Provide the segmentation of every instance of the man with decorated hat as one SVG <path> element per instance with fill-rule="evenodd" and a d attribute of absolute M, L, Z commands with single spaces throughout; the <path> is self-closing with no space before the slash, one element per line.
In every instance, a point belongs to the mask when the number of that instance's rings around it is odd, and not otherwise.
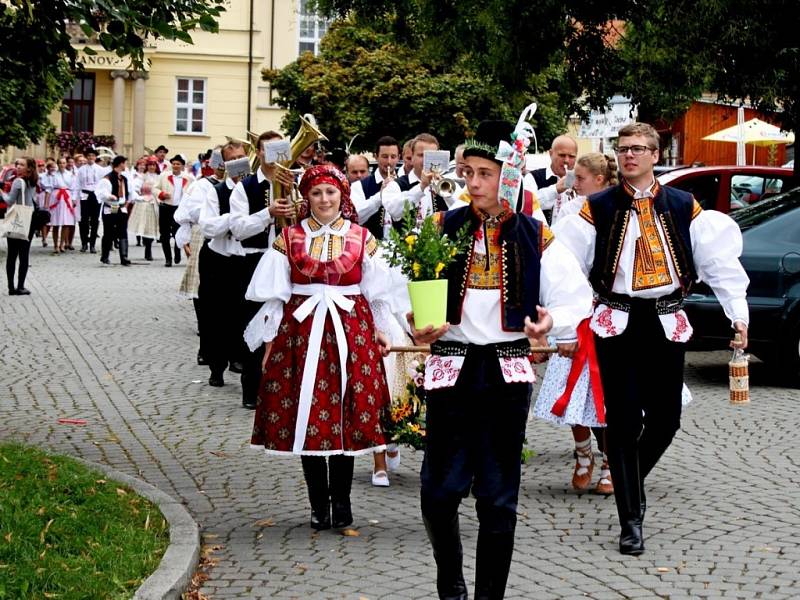
<path fill-rule="evenodd" d="M 467 187 L 469 205 L 433 215 L 443 232 L 452 237 L 466 224 L 473 240 L 470 250 L 456 256 L 447 269 L 448 288 L 447 323 L 438 329 L 415 330 L 411 314 L 409 320 L 416 343 L 431 343 L 431 356 L 426 364 L 425 385 L 427 392 L 427 441 L 421 475 L 421 510 L 437 565 L 437 587 L 440 598 L 468 598 L 462 571 L 462 552 L 457 511 L 462 499 L 471 493 L 475 497 L 479 527 L 476 562 L 475 599 L 503 598 L 512 557 L 520 477 L 520 461 L 529 405 L 529 386 L 535 379 L 529 359 L 531 339 L 541 340 L 548 333 L 564 344 L 574 340 L 577 324 L 591 312 L 592 293 L 574 256 L 555 239 L 545 224 L 516 210 L 522 187 L 522 165 L 532 130 L 522 117 L 516 128 L 506 121 L 481 122 L 474 138 L 465 143 L 463 172 Z"/>

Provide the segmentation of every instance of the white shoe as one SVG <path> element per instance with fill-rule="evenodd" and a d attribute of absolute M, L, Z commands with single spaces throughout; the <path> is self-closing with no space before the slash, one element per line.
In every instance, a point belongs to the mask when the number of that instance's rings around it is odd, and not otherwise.
<path fill-rule="evenodd" d="M 379 470 L 372 473 L 372 485 L 378 487 L 389 487 L 390 485 L 388 474 L 383 470 Z"/>
<path fill-rule="evenodd" d="M 400 464 L 400 455 L 399 448 L 393 451 L 397 454 L 393 457 L 389 454 L 388 450 L 386 454 L 386 459 L 387 467 L 389 471 L 398 471 Z"/>

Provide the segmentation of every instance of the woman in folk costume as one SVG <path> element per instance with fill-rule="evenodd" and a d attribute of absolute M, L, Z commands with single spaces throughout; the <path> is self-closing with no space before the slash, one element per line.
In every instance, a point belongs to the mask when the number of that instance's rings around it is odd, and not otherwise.
<path fill-rule="evenodd" d="M 67 243 L 70 227 L 74 235 L 75 217 L 75 203 L 70 191 L 73 185 L 73 174 L 66 169 L 67 159 L 62 157 L 57 160 L 57 170 L 52 173 L 51 180 L 52 189 L 49 198 L 49 209 L 51 214 L 50 223 L 52 228 L 54 245 L 53 254 L 63 253 L 68 248 Z"/>
<path fill-rule="evenodd" d="M 557 424 L 571 426 L 575 446 L 576 460 L 571 483 L 574 489 L 580 491 L 588 490 L 591 484 L 594 465 L 590 428 L 593 428 L 601 451 L 605 449 L 603 428 L 605 424 L 602 389 L 592 335 L 587 320 L 578 327 L 578 342 L 559 345 L 559 355 L 550 358 L 547 369 L 534 409 L 536 416 Z M 596 152 L 582 155 L 575 164 L 575 179 L 573 187 L 558 196 L 553 207 L 551 220 L 556 232 L 558 220 L 567 215 L 578 213 L 586 197 L 618 183 L 616 160 Z M 600 475 L 595 489 L 597 493 L 608 495 L 614 493 L 607 458 L 604 453 Z"/>
<path fill-rule="evenodd" d="M 350 200 L 347 178 L 333 166 L 323 165 L 307 168 L 300 182 L 300 192 L 307 201 L 301 205 L 298 224 L 284 228 L 259 263 L 248 288 L 246 299 L 265 303 L 244 334 L 252 351 L 265 342 L 264 373 L 257 404 L 251 444 L 275 455 L 300 455 L 312 509 L 311 527 L 318 530 L 352 524 L 350 497 L 354 456 L 386 448 L 381 420 L 390 400 L 381 356 L 389 351 L 388 332 L 392 289 L 387 265 L 377 254 L 377 242 L 369 231 L 356 224 L 357 216 Z"/>
<path fill-rule="evenodd" d="M 479 523 L 475 576 L 475 599 L 503 599 L 513 553 L 520 478 L 520 460 L 529 407 L 529 387 L 535 377 L 529 361 L 530 348 L 529 337 L 537 339 L 550 331 L 560 342 L 573 342 L 576 327 L 591 311 L 591 291 L 574 256 L 536 219 L 514 210 L 523 184 L 521 171 L 531 129 L 522 117 L 516 129 L 508 122 L 483 122 L 465 146 L 463 171 L 471 201 L 469 205 L 435 215 L 444 233 L 453 236 L 466 224 L 474 239 L 469 251 L 457 255 L 446 270 L 448 282 L 447 323 L 438 329 L 411 330 L 417 343 L 431 343 L 431 356 L 426 363 L 425 378 L 427 410 L 425 455 L 421 472 L 421 511 L 437 566 L 437 587 L 440 598 L 467 599 L 458 512 L 461 501 L 471 493 L 475 498 Z"/>
<path fill-rule="evenodd" d="M 144 258 L 148 261 L 153 261 L 152 250 L 153 241 L 159 237 L 158 219 L 159 221 L 158 202 L 154 194 L 154 190 L 160 177 L 158 161 L 156 157 L 150 155 L 145 162 L 145 172 L 135 174 L 133 183 L 136 196 L 136 202 L 132 210 L 132 214 L 129 220 L 128 228 L 130 233 L 142 238 L 144 246 Z"/>

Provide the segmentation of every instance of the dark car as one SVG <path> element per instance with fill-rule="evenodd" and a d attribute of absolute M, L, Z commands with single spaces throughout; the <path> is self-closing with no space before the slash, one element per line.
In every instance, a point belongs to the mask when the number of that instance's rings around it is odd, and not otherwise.
<path fill-rule="evenodd" d="M 658 181 L 663 185 L 669 185 L 692 193 L 704 209 L 712 209 L 727 213 L 741 209 L 789 189 L 789 181 L 793 175 L 793 169 L 780 167 L 754 166 L 709 166 L 677 169 L 658 175 Z"/>
<path fill-rule="evenodd" d="M 788 374 L 796 378 L 800 377 L 800 187 L 735 212 L 731 216 L 741 227 L 743 238 L 743 249 L 741 261 L 750 279 L 747 296 L 750 313 L 749 336 L 750 351 L 767 362 L 774 362 L 786 369 Z M 690 349 L 716 349 L 727 348 L 732 336 L 731 324 L 708 286 L 701 283 L 696 286 L 686 300 L 686 311 L 695 329 Z"/>

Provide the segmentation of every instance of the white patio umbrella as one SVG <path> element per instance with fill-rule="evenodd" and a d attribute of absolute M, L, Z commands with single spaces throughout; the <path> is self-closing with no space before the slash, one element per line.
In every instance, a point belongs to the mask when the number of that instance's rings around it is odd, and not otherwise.
<path fill-rule="evenodd" d="M 731 142 L 743 145 L 748 144 L 753 144 L 753 163 L 755 159 L 755 147 L 760 146 L 769 146 L 779 144 L 789 144 L 794 142 L 795 138 L 794 133 L 783 131 L 778 127 L 755 118 L 746 122 L 729 127 L 704 137 L 703 140 L 725 142 Z M 740 157 L 737 147 L 737 165 L 745 164 L 744 155 Z"/>

